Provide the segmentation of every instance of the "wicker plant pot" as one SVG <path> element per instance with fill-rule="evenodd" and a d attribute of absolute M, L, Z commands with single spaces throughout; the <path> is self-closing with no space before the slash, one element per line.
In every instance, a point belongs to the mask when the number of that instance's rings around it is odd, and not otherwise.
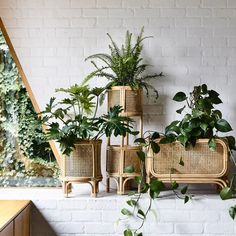
<path fill-rule="evenodd" d="M 72 152 L 70 156 L 63 156 L 63 185 L 64 193 L 67 197 L 69 191 L 70 193 L 72 183 L 88 183 L 91 185 L 92 189 L 91 195 L 95 198 L 99 190 L 98 187 L 99 181 L 103 180 L 102 179 L 101 168 L 101 146 L 102 140 L 91 140 L 89 141 L 80 141 L 75 144 L 75 148 L 73 152 Z"/>
<path fill-rule="evenodd" d="M 143 101 L 143 93 L 142 89 L 138 89 L 132 90 L 130 86 L 115 86 L 108 90 L 108 109 L 116 105 L 118 105 L 122 106 L 124 110 L 123 109 L 122 115 L 125 116 L 137 116 L 142 115 L 143 109 L 142 105 Z"/>
<path fill-rule="evenodd" d="M 107 159 L 106 163 L 107 179 L 107 192 L 111 191 L 110 190 L 110 178 L 114 178 L 115 181 L 117 185 L 117 193 L 120 194 L 124 194 L 125 192 L 125 188 L 128 181 L 135 178 L 135 176 L 140 176 L 141 171 L 140 170 L 140 162 L 138 157 L 137 156 L 136 152 L 140 151 L 141 149 L 140 147 L 136 146 L 120 146 L 112 145 L 107 147 Z M 124 173 L 124 168 L 128 166 L 130 165 L 134 166 L 135 172 L 131 173 Z"/>
<path fill-rule="evenodd" d="M 150 181 L 151 176 L 156 177 L 164 182 L 170 183 L 170 182 L 175 180 L 181 183 L 211 183 L 216 184 L 223 188 L 223 187 L 227 186 L 226 181 L 226 175 L 228 167 L 228 146 L 224 141 L 220 139 L 216 139 L 217 146 L 216 151 L 211 151 L 208 146 L 208 139 L 199 139 L 196 144 L 196 146 L 187 150 L 178 142 L 176 142 L 169 144 L 160 144 L 160 153 L 153 155 L 153 153 L 149 152 L 146 164 L 147 176 L 148 176 L 147 180 Z M 179 164 L 181 157 L 185 165 L 183 166 Z"/>

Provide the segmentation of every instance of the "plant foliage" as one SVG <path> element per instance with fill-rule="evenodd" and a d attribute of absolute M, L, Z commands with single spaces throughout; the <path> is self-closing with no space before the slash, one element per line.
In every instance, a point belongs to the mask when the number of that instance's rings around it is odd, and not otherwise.
<path fill-rule="evenodd" d="M 90 60 L 95 68 L 95 70 L 88 75 L 85 79 L 85 83 L 89 80 L 94 77 L 105 77 L 108 81 L 106 88 L 109 88 L 113 86 L 129 86 L 134 89 L 142 87 L 146 89 L 148 96 L 148 90 L 149 88 L 153 89 L 158 98 L 158 93 L 156 89 L 149 84 L 149 79 L 161 77 L 163 73 L 156 74 L 152 74 L 144 75 L 144 73 L 150 65 L 143 62 L 143 58 L 141 57 L 141 53 L 143 49 L 143 41 L 151 36 L 145 37 L 144 35 L 143 37 L 144 29 L 143 27 L 141 31 L 137 37 L 134 45 L 132 41 L 133 34 L 128 31 L 126 32 L 125 43 L 119 47 L 113 39 L 110 34 L 107 34 L 111 42 L 109 46 L 110 54 L 100 53 L 92 55 L 86 58 L 86 60 Z M 96 60 L 102 62 L 103 66 L 98 66 Z"/>
<path fill-rule="evenodd" d="M 121 106 L 115 106 L 110 109 L 107 114 L 105 114 L 99 117 L 96 117 L 100 97 L 104 90 L 103 88 L 97 88 L 91 89 L 86 85 L 78 85 L 76 84 L 67 89 L 58 89 L 55 91 L 65 93 L 66 97 L 58 102 L 57 103 L 55 97 L 51 98 L 45 109 L 42 113 L 43 116 L 42 121 L 48 126 L 47 133 L 48 138 L 55 140 L 60 144 L 60 148 L 63 154 L 69 155 L 74 148 L 75 143 L 80 140 L 85 140 L 98 139 L 105 134 L 108 138 L 112 135 L 116 136 L 120 135 L 125 137 L 127 133 L 132 134 L 136 134 L 138 133 L 131 130 L 133 121 L 127 117 L 119 116 L 122 111 Z"/>

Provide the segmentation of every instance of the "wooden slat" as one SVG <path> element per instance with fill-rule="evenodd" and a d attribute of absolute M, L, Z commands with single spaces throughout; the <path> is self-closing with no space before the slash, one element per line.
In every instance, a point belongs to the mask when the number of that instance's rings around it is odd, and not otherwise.
<path fill-rule="evenodd" d="M 29 223 L 30 215 L 30 205 L 29 205 L 15 218 L 14 223 L 14 236 L 29 236 L 30 234 L 30 221 Z"/>
<path fill-rule="evenodd" d="M 17 216 L 30 204 L 30 201 L 28 200 L 0 200 L 0 232 Z M 0 236 L 2 236 L 1 233 Z"/>
<path fill-rule="evenodd" d="M 10 223 L 0 232 L 0 236 L 14 236 L 14 223 L 12 222 Z"/>

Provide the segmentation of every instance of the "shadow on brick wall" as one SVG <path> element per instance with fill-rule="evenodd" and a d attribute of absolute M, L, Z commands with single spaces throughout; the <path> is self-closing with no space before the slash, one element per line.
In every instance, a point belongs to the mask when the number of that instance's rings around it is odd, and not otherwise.
<path fill-rule="evenodd" d="M 32 205 L 30 219 L 30 235 L 33 236 L 57 236 L 57 235 L 54 230 L 53 230 L 49 224 L 40 212 L 33 203 Z"/>

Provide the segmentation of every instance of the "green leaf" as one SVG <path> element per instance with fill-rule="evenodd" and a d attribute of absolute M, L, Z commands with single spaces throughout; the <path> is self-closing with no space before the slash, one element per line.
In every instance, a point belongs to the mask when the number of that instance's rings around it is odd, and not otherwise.
<path fill-rule="evenodd" d="M 137 152 L 136 152 L 138 157 L 141 161 L 145 161 L 145 156 L 146 156 L 144 152 L 143 151 L 139 151 Z"/>
<path fill-rule="evenodd" d="M 233 193 L 231 189 L 232 188 L 226 187 L 222 189 L 220 193 L 220 196 L 222 200 L 226 200 L 232 198 L 233 197 Z"/>
<path fill-rule="evenodd" d="M 140 208 L 137 213 L 137 214 L 142 216 L 143 219 L 147 218 L 146 217 L 144 213 Z"/>
<path fill-rule="evenodd" d="M 181 156 L 179 163 L 179 165 L 184 166 L 184 162 Z"/>
<path fill-rule="evenodd" d="M 130 229 L 126 229 L 124 232 L 124 236 L 133 236 L 133 234 L 131 230 Z"/>
<path fill-rule="evenodd" d="M 216 125 L 216 129 L 221 132 L 227 132 L 232 131 L 232 127 L 230 125 L 226 120 L 222 119 L 221 119 L 217 121 L 215 127 Z"/>
<path fill-rule="evenodd" d="M 143 234 L 141 233 L 139 233 L 134 236 L 143 236 Z"/>
<path fill-rule="evenodd" d="M 160 136 L 161 135 L 157 132 L 154 132 L 151 136 L 151 140 L 154 140 L 159 138 Z"/>
<path fill-rule="evenodd" d="M 234 220 L 235 219 L 236 211 L 236 206 L 233 206 L 229 208 L 229 213 L 230 217 Z"/>
<path fill-rule="evenodd" d="M 137 140 L 136 138 L 134 142 L 136 143 L 140 143 L 145 144 L 146 142 L 144 138 L 137 138 Z"/>
<path fill-rule="evenodd" d="M 152 141 L 150 142 L 152 150 L 154 153 L 158 153 L 160 151 L 160 147 L 156 142 Z"/>
<path fill-rule="evenodd" d="M 147 193 L 147 191 L 148 191 L 150 187 L 148 183 L 145 183 L 142 189 L 141 188 L 141 193 Z"/>
<path fill-rule="evenodd" d="M 206 131 L 208 127 L 208 124 L 204 123 L 202 123 L 201 122 L 200 127 L 203 131 Z"/>
<path fill-rule="evenodd" d="M 137 205 L 137 201 L 133 200 L 128 200 L 127 203 L 129 206 L 136 206 Z"/>
<path fill-rule="evenodd" d="M 186 204 L 189 200 L 189 196 L 186 195 L 184 199 L 184 204 Z"/>
<path fill-rule="evenodd" d="M 174 101 L 181 102 L 187 99 L 187 98 L 186 94 L 182 92 L 178 92 L 178 94 L 177 92 L 173 98 Z"/>
<path fill-rule="evenodd" d="M 163 182 L 156 179 L 155 179 L 153 180 L 152 180 L 150 184 L 150 188 L 153 192 L 158 193 L 159 193 L 164 190 L 164 184 Z"/>
<path fill-rule="evenodd" d="M 161 139 L 159 143 L 160 144 L 168 144 L 173 142 L 174 140 L 174 138 L 170 137 L 165 137 Z"/>
<path fill-rule="evenodd" d="M 171 186 L 173 190 L 176 190 L 179 186 L 179 185 L 176 181 L 172 181 L 174 182 L 171 182 Z"/>
<path fill-rule="evenodd" d="M 186 105 L 181 108 L 175 111 L 179 114 L 181 114 L 184 109 L 185 109 Z"/>
<path fill-rule="evenodd" d="M 132 165 L 128 165 L 130 166 L 126 166 L 124 169 L 124 172 L 127 173 L 131 173 L 135 172 L 134 166 Z"/>
<path fill-rule="evenodd" d="M 128 196 L 132 196 L 136 194 L 136 192 L 134 191 L 130 191 L 128 194 Z"/>
<path fill-rule="evenodd" d="M 132 214 L 127 208 L 123 208 L 121 211 L 122 214 L 128 216 L 132 215 Z"/>
<path fill-rule="evenodd" d="M 202 86 L 202 90 L 203 94 L 206 94 L 207 92 L 207 85 L 206 84 L 202 84 L 201 88 Z"/>
<path fill-rule="evenodd" d="M 210 149 L 210 150 L 215 151 L 217 146 L 214 138 L 211 138 L 210 140 L 209 138 L 208 145 Z"/>
<path fill-rule="evenodd" d="M 137 184 L 141 184 L 142 180 L 143 177 L 141 176 L 135 176 L 135 181 Z"/>
<path fill-rule="evenodd" d="M 188 186 L 184 186 L 181 190 L 182 195 L 183 194 L 187 194 L 186 193 L 188 190 Z"/>

